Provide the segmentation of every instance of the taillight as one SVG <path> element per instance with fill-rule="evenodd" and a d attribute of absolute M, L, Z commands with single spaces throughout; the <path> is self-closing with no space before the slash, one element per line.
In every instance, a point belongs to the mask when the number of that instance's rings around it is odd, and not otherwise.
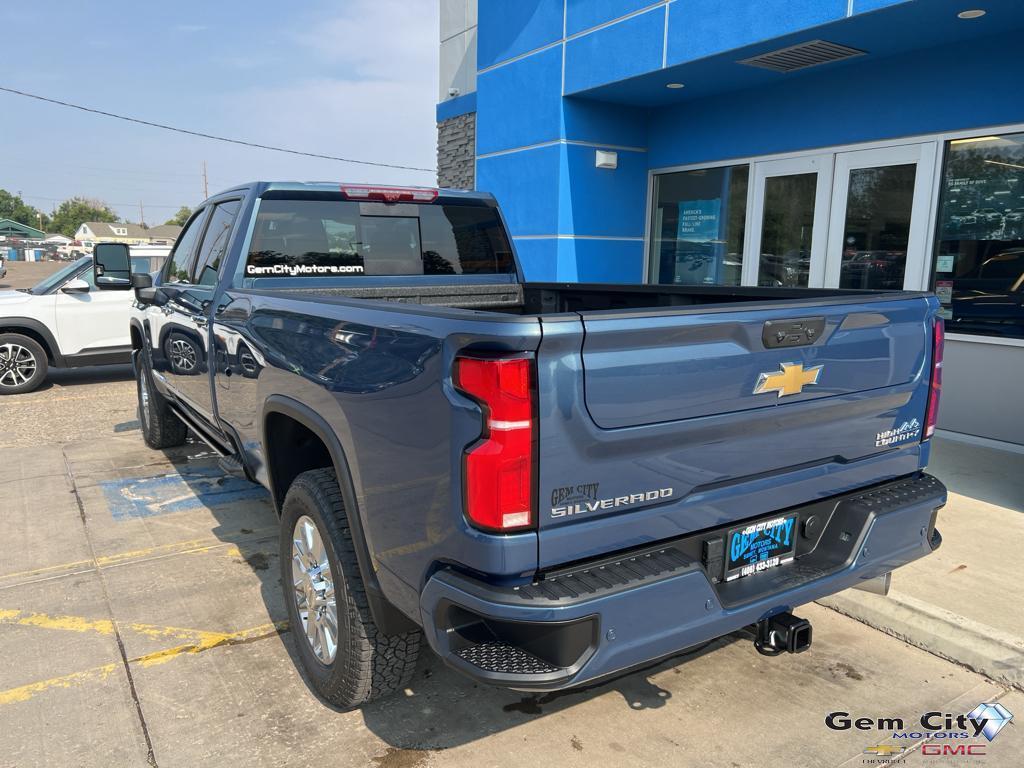
<path fill-rule="evenodd" d="M 936 318 L 933 329 L 932 348 L 932 366 L 925 425 L 922 440 L 926 440 L 933 436 L 936 427 L 942 380 L 942 368 L 944 344 L 944 322 L 942 318 Z"/>
<path fill-rule="evenodd" d="M 478 527 L 498 531 L 511 531 L 530 527 L 533 523 L 533 496 L 535 413 L 533 390 L 533 360 L 527 357 L 493 359 L 462 357 L 455 361 L 455 386 L 480 402 L 484 417 L 484 427 L 481 439 L 468 448 L 464 455 L 465 509 L 470 521 Z"/>
<path fill-rule="evenodd" d="M 360 185 L 344 185 L 340 187 L 342 193 L 348 200 L 375 200 L 387 202 L 396 202 L 403 201 L 423 203 L 433 203 L 438 196 L 438 190 L 434 188 L 370 186 Z"/>

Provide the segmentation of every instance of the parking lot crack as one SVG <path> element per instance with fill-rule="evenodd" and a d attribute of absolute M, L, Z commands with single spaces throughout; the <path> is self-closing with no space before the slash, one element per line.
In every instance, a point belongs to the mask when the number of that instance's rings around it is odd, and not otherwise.
<path fill-rule="evenodd" d="M 131 697 L 135 707 L 147 751 L 146 762 L 153 768 L 158 768 L 152 740 L 132 673 L 122 637 L 113 614 L 109 592 L 104 575 L 97 561 L 95 549 L 89 530 L 84 505 L 66 451 L 62 448 L 62 453 L 67 479 L 76 502 L 83 528 L 83 532 L 94 570 L 103 593 L 104 601 L 114 634 L 114 638 L 118 649 L 121 665 L 125 673 Z"/>

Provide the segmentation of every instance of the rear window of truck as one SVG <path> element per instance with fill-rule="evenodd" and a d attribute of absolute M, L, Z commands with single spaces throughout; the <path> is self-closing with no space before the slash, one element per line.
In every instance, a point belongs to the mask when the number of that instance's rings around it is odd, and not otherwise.
<path fill-rule="evenodd" d="M 491 274 L 513 273 L 515 268 L 510 246 L 495 208 L 477 204 L 439 203 L 427 204 L 368 202 L 333 200 L 264 198 L 260 201 L 245 267 L 245 277 L 332 277 Z"/>

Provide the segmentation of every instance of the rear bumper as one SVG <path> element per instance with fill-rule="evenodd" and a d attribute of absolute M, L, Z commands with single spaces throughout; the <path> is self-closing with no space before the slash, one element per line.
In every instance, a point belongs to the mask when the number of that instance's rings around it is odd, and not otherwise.
<path fill-rule="evenodd" d="M 935 550 L 942 540 L 935 528 L 936 512 L 947 500 L 944 485 L 926 473 L 787 510 L 799 514 L 798 529 L 812 516 L 819 521 L 812 535 L 802 534 L 795 562 L 729 583 L 718 580 L 715 562 L 702 562 L 703 541 L 720 537 L 724 530 L 709 531 L 649 548 L 547 574 L 533 584 L 515 587 L 491 585 L 452 569 L 439 571 L 426 583 L 420 602 L 424 630 L 433 649 L 450 665 L 480 681 L 523 690 L 556 690 L 586 683 L 689 648 L 896 569 Z"/>

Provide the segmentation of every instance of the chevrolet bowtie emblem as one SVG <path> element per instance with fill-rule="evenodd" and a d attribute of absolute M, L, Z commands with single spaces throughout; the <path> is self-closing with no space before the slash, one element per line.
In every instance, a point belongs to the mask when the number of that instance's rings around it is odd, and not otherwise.
<path fill-rule="evenodd" d="M 799 394 L 805 385 L 817 384 L 823 365 L 814 366 L 805 370 L 802 363 L 782 363 L 780 372 L 764 372 L 760 374 L 758 381 L 753 391 L 754 395 L 772 392 L 776 392 L 779 398 L 788 395 Z"/>
<path fill-rule="evenodd" d="M 880 745 L 871 746 L 863 750 L 863 754 L 872 754 L 883 757 L 889 757 L 902 755 L 908 748 L 893 744 L 878 744 Z"/>

